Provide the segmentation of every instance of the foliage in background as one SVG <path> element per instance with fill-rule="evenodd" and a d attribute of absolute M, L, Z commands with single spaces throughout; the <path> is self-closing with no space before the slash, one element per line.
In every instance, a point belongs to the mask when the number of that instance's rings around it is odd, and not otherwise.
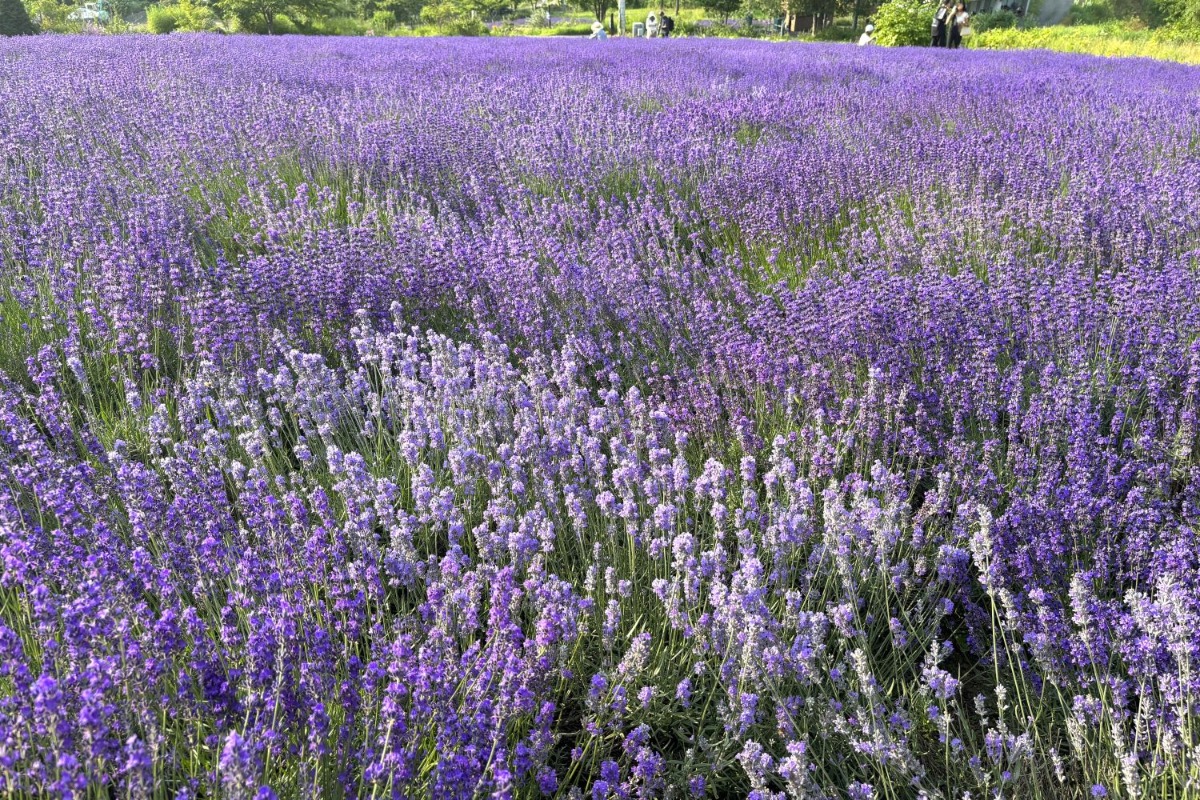
<path fill-rule="evenodd" d="M 79 32 L 83 27 L 77 22 L 66 18 L 76 6 L 63 0 L 26 0 L 25 5 L 28 14 L 39 31 L 44 32 L 69 33 Z"/>
<path fill-rule="evenodd" d="M 1123 23 L 1110 23 L 1102 25 L 1080 25 L 1022 29 L 995 29 L 976 34 L 968 43 L 969 48 L 1007 50 L 1041 49 L 1062 52 L 1123 57 L 1141 57 L 1195 64 L 1200 64 L 1200 42 L 1192 39 L 1188 33 L 1175 29 L 1134 29 Z"/>
<path fill-rule="evenodd" d="M 971 26 L 976 34 L 989 30 L 998 29 L 1005 29 L 1017 27 L 1020 19 L 1008 9 L 995 12 L 983 12 L 971 16 Z"/>
<path fill-rule="evenodd" d="M 736 13 L 742 4 L 742 0 L 704 0 L 704 9 L 720 19 L 723 23 L 728 23 L 730 16 Z"/>
<path fill-rule="evenodd" d="M 372 25 L 378 33 L 390 29 L 397 24 L 413 25 L 419 21 L 421 10 L 424 4 L 424 0 L 378 0 L 380 1 L 364 5 L 364 13 L 369 13 Z"/>
<path fill-rule="evenodd" d="M 179 29 L 180 22 L 179 15 L 175 6 L 167 5 L 152 5 L 147 10 L 147 28 L 150 33 L 157 34 L 169 34 Z"/>
<path fill-rule="evenodd" d="M 1097 25 L 1109 22 L 1116 17 L 1112 4 L 1109 0 L 1093 0 L 1089 2 L 1077 2 L 1072 7 L 1067 22 L 1073 25 Z"/>
<path fill-rule="evenodd" d="M 214 30 L 228 32 L 345 35 L 373 34 L 394 36 L 477 35 L 490 32 L 500 35 L 589 35 L 591 19 L 602 17 L 607 24 L 613 17 L 614 0 L 571 0 L 573 6 L 526 5 L 520 0 L 224 0 L 193 0 L 190 8 L 173 0 L 147 4 L 146 0 L 108 0 L 114 17 L 101 28 L 114 33 L 127 28 L 122 19 L 141 25 L 140 15 L 144 13 L 145 29 L 153 33 Z M 700 5 L 675 9 L 672 1 L 663 5 L 676 21 L 676 35 L 728 38 L 762 38 L 778 35 L 773 25 L 785 12 L 784 0 L 717 0 L 709 14 L 719 16 L 718 20 L 709 19 Z M 847 31 L 849 16 L 855 9 L 855 0 L 806 0 L 791 4 L 793 13 L 817 15 L 795 38 L 800 40 L 849 41 L 857 36 L 857 31 Z M 27 0 L 26 6 L 44 31 L 77 32 L 84 26 L 65 17 L 78 6 L 74 0 Z M 629 4 L 627 19 L 630 26 L 660 8 L 656 1 Z M 588 13 L 584 20 L 571 13 L 574 6 Z M 857 0 L 859 11 L 865 15 L 870 7 Z"/>
<path fill-rule="evenodd" d="M 1200 32 L 1200 0 L 1157 0 L 1157 7 L 1165 19 L 1174 25 L 1182 29 L 1193 33 Z"/>
<path fill-rule="evenodd" d="M 276 33 L 277 21 L 280 17 L 306 20 L 327 16 L 337 8 L 333 0 L 218 0 L 219 6 L 226 15 L 234 18 L 245 28 L 252 30 L 261 25 L 264 32 L 268 34 Z"/>
<path fill-rule="evenodd" d="M 31 35 L 38 32 L 21 0 L 0 0 L 0 36 L 12 36 Z"/>
<path fill-rule="evenodd" d="M 928 44 L 930 37 L 930 23 L 936 11 L 936 4 L 927 0 L 889 0 L 878 8 L 874 16 L 875 34 L 878 44 L 888 46 L 911 46 Z"/>
<path fill-rule="evenodd" d="M 178 31 L 187 32 L 200 32 L 214 30 L 217 19 L 212 7 L 189 0 L 177 0 L 179 1 L 168 5 L 155 5 L 147 8 L 147 28 L 151 33 L 162 34 Z"/>
<path fill-rule="evenodd" d="M 482 19 L 474 14 L 465 4 L 454 0 L 442 0 L 425 6 L 421 9 L 420 20 L 425 24 L 438 26 L 449 35 L 474 36 L 486 35 L 488 31 Z"/>
<path fill-rule="evenodd" d="M 616 7 L 617 3 L 613 0 L 575 0 L 578 6 L 584 10 L 589 12 L 595 20 L 607 23 L 607 15 L 610 9 Z"/>

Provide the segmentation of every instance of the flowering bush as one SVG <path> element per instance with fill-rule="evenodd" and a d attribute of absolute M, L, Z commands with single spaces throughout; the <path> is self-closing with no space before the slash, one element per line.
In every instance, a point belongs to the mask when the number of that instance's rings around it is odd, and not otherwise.
<path fill-rule="evenodd" d="M 0 786 L 8 796 L 255 797 L 1080 797 L 1185 796 L 1192 779 L 1200 628 L 1200 304 L 1195 281 L 1200 183 L 1194 162 L 1198 73 L 1176 65 L 1023 53 L 931 54 L 738 42 L 406 41 L 167 37 L 19 38 L 0 50 L 0 466 Z"/>

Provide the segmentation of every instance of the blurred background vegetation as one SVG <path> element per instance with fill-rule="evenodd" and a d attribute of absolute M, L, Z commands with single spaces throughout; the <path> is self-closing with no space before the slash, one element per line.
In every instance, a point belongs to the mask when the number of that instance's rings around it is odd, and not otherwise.
<path fill-rule="evenodd" d="M 404 36 L 487 35 L 586 36 L 597 18 L 613 33 L 617 33 L 616 0 L 0 0 L 25 11 L 37 31 L 118 33 L 135 30 L 161 34 L 194 31 L 225 33 Z M 969 0 L 973 34 L 964 42 L 968 47 L 994 49 L 1043 49 L 1117 56 L 1145 56 L 1200 64 L 1200 0 Z M 674 16 L 676 36 L 791 38 L 813 41 L 855 41 L 868 22 L 875 22 L 877 44 L 928 46 L 935 0 L 733 0 L 628 0 L 627 29 L 653 11 Z M 18 13 L 6 12 L 15 33 L 31 32 Z"/>
<path fill-rule="evenodd" d="M 617 31 L 616 0 L 353 0 L 89 0 L 9 0 L 23 3 L 40 31 L 60 32 L 122 32 L 138 29 L 154 33 L 200 31 L 278 34 L 407 36 L 448 35 L 590 35 L 592 22 L 599 17 L 613 34 Z M 859 34 L 874 0 L 791 0 L 792 28 L 803 24 L 803 30 L 789 31 L 784 24 L 788 0 L 629 0 L 626 26 L 644 21 L 651 11 L 670 14 L 676 22 L 674 35 L 760 38 L 787 35 L 819 40 L 850 41 Z"/>

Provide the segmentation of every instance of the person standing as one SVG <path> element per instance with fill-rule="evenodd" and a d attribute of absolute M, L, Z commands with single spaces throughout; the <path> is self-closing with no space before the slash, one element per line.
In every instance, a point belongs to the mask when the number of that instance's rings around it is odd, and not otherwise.
<path fill-rule="evenodd" d="M 873 24 L 867 24 L 858 41 L 858 46 L 868 46 L 874 44 L 875 40 L 873 34 L 875 29 Z"/>
<path fill-rule="evenodd" d="M 953 14 L 953 0 L 944 0 L 939 6 L 932 21 L 931 38 L 931 47 L 946 47 L 947 43 L 948 23 Z"/>
<path fill-rule="evenodd" d="M 963 32 L 969 28 L 969 22 L 970 16 L 966 10 L 963 2 L 959 2 L 955 8 L 953 18 L 950 24 L 950 32 L 949 45 L 950 49 L 956 49 L 960 47 L 963 39 Z"/>
<path fill-rule="evenodd" d="M 675 22 L 673 18 L 665 14 L 664 14 L 661 21 L 662 34 L 663 38 L 669 38 L 674 30 Z"/>

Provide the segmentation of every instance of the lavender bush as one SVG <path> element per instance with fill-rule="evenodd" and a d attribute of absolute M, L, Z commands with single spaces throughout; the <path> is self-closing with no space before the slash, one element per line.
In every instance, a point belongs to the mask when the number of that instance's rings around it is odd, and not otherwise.
<path fill-rule="evenodd" d="M 1193 796 L 1200 739 L 1200 295 L 1200 73 L 1182 66 L 1044 54 L 894 52 L 717 42 L 335 41 L 187 37 L 40 39 L 0 42 L 0 788 L 6 796 L 270 798 L 276 797 L 1057 798 Z"/>

